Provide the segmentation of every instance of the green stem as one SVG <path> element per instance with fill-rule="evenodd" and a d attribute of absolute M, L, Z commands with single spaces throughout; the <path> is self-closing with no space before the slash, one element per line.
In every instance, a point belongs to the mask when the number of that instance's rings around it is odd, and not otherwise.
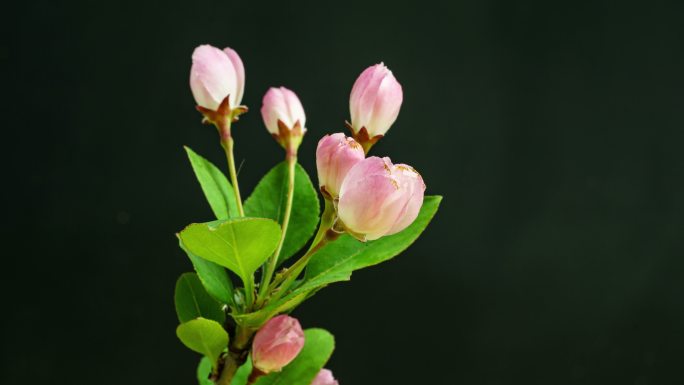
<path fill-rule="evenodd" d="M 223 368 L 218 380 L 216 381 L 216 385 L 230 385 L 238 369 L 246 360 L 249 343 L 253 332 L 247 329 L 238 326 L 234 337 L 229 347 L 227 356 L 226 354 Z"/>
<path fill-rule="evenodd" d="M 230 177 L 235 196 L 239 216 L 244 218 L 244 213 L 237 176 L 233 152 L 234 142 L 231 133 L 231 117 L 226 117 L 225 119 L 221 119 L 218 125 L 221 139 L 221 144 L 226 154 Z"/>
<path fill-rule="evenodd" d="M 245 286 L 245 312 L 249 312 L 252 308 L 254 303 L 254 293 L 255 289 L 254 282 L 254 276 L 252 275 L 245 280 L 243 282 Z"/>
<path fill-rule="evenodd" d="M 219 378 L 216 382 L 216 385 L 231 385 L 233 379 L 240 365 L 235 360 L 230 353 L 226 357 L 225 361 L 224 368 Z"/>
<path fill-rule="evenodd" d="M 218 120 L 217 125 L 219 132 L 221 145 L 224 149 L 226 155 L 231 182 L 234 193 L 239 216 L 244 218 L 244 213 L 235 165 L 233 150 L 234 146 L 234 142 L 231 133 L 232 116 L 227 116 Z M 245 293 L 246 309 L 251 309 L 254 302 L 254 278 L 252 276 L 244 281 L 245 289 Z"/>
<path fill-rule="evenodd" d="M 332 230 L 328 230 L 325 237 L 323 238 L 293 265 L 289 268 L 283 277 L 282 283 L 278 287 L 278 291 L 271 297 L 271 301 L 276 301 L 282 297 L 288 290 L 295 280 L 304 269 L 313 255 L 317 252 L 330 241 L 334 240 L 337 236 L 337 234 L 332 232 Z"/>
<path fill-rule="evenodd" d="M 295 176 L 295 168 L 297 161 L 296 155 L 293 155 L 289 150 L 286 157 L 288 168 L 288 185 L 286 199 L 286 203 L 282 226 L 281 238 L 275 251 L 267 263 L 262 279 L 257 300 L 257 306 L 263 301 L 268 290 L 271 279 L 276 268 L 279 257 L 285 240 L 290 219 L 294 196 Z"/>
<path fill-rule="evenodd" d="M 267 374 L 263 372 L 256 368 L 253 368 L 248 378 L 246 385 L 252 385 L 256 383 L 259 379 L 265 375 Z"/>
<path fill-rule="evenodd" d="M 333 203 L 326 198 L 324 211 L 321 220 L 318 231 L 310 247 L 304 256 L 287 269 L 287 271 L 273 282 L 273 286 L 279 289 L 270 300 L 275 301 L 285 294 L 294 281 L 304 269 L 313 255 L 329 242 L 335 240 L 339 235 L 331 230 L 335 217 L 335 211 Z"/>
<path fill-rule="evenodd" d="M 311 245 L 309 250 L 319 243 L 326 233 L 332 226 L 335 219 L 335 210 L 334 205 L 332 201 L 326 198 L 324 204 L 324 209 L 319 226 L 318 230 Z"/>

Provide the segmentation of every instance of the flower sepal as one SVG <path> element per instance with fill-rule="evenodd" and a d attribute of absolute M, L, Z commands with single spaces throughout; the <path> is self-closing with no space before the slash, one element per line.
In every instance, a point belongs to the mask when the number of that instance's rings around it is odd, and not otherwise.
<path fill-rule="evenodd" d="M 361 145 L 367 155 L 371 147 L 385 136 L 382 134 L 375 135 L 371 137 L 366 127 L 364 126 L 362 127 L 356 132 L 350 122 L 345 121 L 345 126 L 349 129 L 352 134 L 352 137 Z"/>
<path fill-rule="evenodd" d="M 302 141 L 305 130 L 302 127 L 299 121 L 296 122 L 292 128 L 288 127 L 282 120 L 278 119 L 277 122 L 278 132 L 270 135 L 284 148 L 290 153 L 295 154 Z"/>
<path fill-rule="evenodd" d="M 208 124 L 219 125 L 227 121 L 231 122 L 235 122 L 239 120 L 239 116 L 247 112 L 248 112 L 248 106 L 240 105 L 232 108 L 230 104 L 230 95 L 227 95 L 216 110 L 214 110 L 198 105 L 196 106 L 196 110 L 203 115 L 202 124 Z"/>

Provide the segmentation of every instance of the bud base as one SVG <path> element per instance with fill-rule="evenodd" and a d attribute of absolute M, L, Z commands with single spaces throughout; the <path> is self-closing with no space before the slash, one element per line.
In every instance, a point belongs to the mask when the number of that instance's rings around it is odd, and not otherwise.
<path fill-rule="evenodd" d="M 218 125 L 228 118 L 232 122 L 239 120 L 239 116 L 247 112 L 248 110 L 247 106 L 236 106 L 235 108 L 231 108 L 230 104 L 229 95 L 223 99 L 217 110 L 213 110 L 197 105 L 196 108 L 204 117 L 202 122 L 205 124 L 211 124 Z"/>
<path fill-rule="evenodd" d="M 344 122 L 346 126 L 352 133 L 353 138 L 363 147 L 365 153 L 368 154 L 372 146 L 376 144 L 384 135 L 376 135 L 371 138 L 366 127 L 362 127 L 356 132 L 351 124 L 347 121 Z"/>

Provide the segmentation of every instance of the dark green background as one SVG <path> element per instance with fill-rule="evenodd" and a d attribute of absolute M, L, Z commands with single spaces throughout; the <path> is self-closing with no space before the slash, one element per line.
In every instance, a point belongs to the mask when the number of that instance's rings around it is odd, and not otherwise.
<path fill-rule="evenodd" d="M 305 169 L 315 172 L 314 145 L 323 134 L 342 130 L 348 111 L 348 94 L 355 78 L 367 66 L 384 60 L 404 86 L 405 100 L 399 119 L 374 152 L 414 166 L 424 175 L 428 193 L 445 195 L 444 205 L 425 235 L 407 252 L 385 265 L 355 273 L 352 282 L 331 286 L 295 312 L 306 327 L 323 326 L 337 335 L 337 348 L 330 365 L 343 385 L 412 384 L 671 384 L 684 382 L 684 202 L 684 3 L 604 1 L 572 2 L 457 1 L 443 2 L 321 2 L 116 1 L 70 2 L 35 0 L 3 12 L 3 110 L 4 197 L 0 383 L 7 384 L 193 384 L 197 356 L 177 342 L 172 294 L 176 276 L 192 267 L 177 246 L 173 233 L 190 222 L 212 219 L 181 148 L 185 143 L 220 164 L 223 160 L 214 130 L 201 124 L 187 83 L 191 51 L 201 42 L 236 48 L 248 71 L 245 102 L 252 110 L 235 129 L 244 195 L 283 154 L 264 129 L 257 109 L 268 86 L 285 85 L 298 93 L 306 109 L 309 129 L 300 153 Z"/>

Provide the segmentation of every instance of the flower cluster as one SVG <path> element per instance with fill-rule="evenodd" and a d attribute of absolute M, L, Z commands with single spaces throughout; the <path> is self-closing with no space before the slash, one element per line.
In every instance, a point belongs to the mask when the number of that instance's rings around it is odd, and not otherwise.
<path fill-rule="evenodd" d="M 326 135 L 319 141 L 316 156 L 319 186 L 324 197 L 332 201 L 337 214 L 334 230 L 349 233 L 361 241 L 372 240 L 399 232 L 411 224 L 417 216 L 423 201 L 425 186 L 420 174 L 410 166 L 403 164 L 393 164 L 389 157 L 364 157 L 370 149 L 387 132 L 398 116 L 403 98 L 402 87 L 388 68 L 382 63 L 370 67 L 363 71 L 352 87 L 349 107 L 352 122 L 346 124 L 352 132 L 353 139 L 341 133 Z M 241 60 L 234 50 L 226 48 L 222 51 L 206 44 L 197 48 L 193 56 L 190 85 L 198 105 L 208 109 L 217 109 L 223 98 L 228 97 L 232 106 L 239 105 L 244 91 L 244 68 Z M 306 116 L 302 104 L 294 92 L 284 87 L 269 89 L 264 96 L 261 112 L 264 123 L 270 134 L 293 156 L 305 133 Z"/>
<path fill-rule="evenodd" d="M 346 124 L 351 136 L 340 133 L 323 135 L 316 148 L 317 187 L 324 199 L 324 210 L 321 216 L 317 195 L 305 171 L 297 162 L 298 150 L 307 131 L 306 114 L 298 96 L 286 87 L 269 88 L 262 99 L 261 116 L 267 131 L 285 151 L 284 161 L 266 175 L 246 201 L 242 200 L 235 167 L 233 125 L 249 109 L 241 104 L 245 89 L 245 70 L 241 57 L 232 49 L 201 45 L 193 53 L 190 74 L 190 88 L 204 123 L 216 126 L 227 159 L 229 179 L 217 167 L 186 147 L 192 166 L 217 220 L 189 225 L 178 234 L 180 245 L 192 262 L 196 272 L 183 274 L 177 283 L 175 298 L 180 325 L 176 334 L 187 347 L 204 355 L 208 363 L 200 367 L 200 376 L 219 385 L 250 385 L 265 376 L 301 376 L 298 383 L 316 385 L 339 385 L 331 371 L 309 361 L 316 357 L 330 357 L 334 343 L 332 335 L 321 329 L 303 329 L 298 321 L 287 313 L 330 283 L 347 279 L 353 271 L 391 258 L 410 245 L 425 228 L 437 209 L 441 197 L 424 197 L 426 187 L 420 174 L 410 165 L 393 163 L 389 157 L 368 156 L 369 151 L 388 131 L 397 119 L 403 100 L 402 88 L 392 72 L 382 63 L 371 66 L 363 71 L 352 86 L 349 101 L 350 120 Z M 400 232 L 405 235 L 392 239 L 393 250 L 378 250 L 363 244 Z M 308 243 L 308 249 L 300 254 L 294 263 L 284 265 L 286 259 L 293 256 Z M 249 375 L 244 378 L 237 375 L 239 369 L 251 364 Z M 243 288 L 232 284 L 235 276 L 243 282 Z M 342 263 L 356 257 L 353 264 Z"/>
<path fill-rule="evenodd" d="M 421 177 L 412 167 L 402 164 L 394 165 L 388 157 L 365 157 L 360 145 L 353 139 L 338 133 L 323 138 L 319 143 L 317 151 L 317 164 L 320 188 L 325 198 L 332 201 L 338 214 L 334 229 L 343 232 L 347 232 L 361 241 L 373 240 L 402 231 L 416 219 L 423 202 L 425 186 Z"/>

